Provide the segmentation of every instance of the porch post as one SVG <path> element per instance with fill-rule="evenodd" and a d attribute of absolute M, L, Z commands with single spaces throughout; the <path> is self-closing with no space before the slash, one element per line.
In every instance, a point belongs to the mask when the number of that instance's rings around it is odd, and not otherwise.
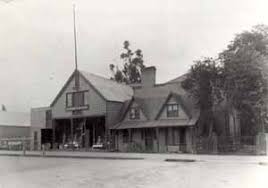
<path fill-rule="evenodd" d="M 131 133 L 131 129 L 128 129 L 128 136 L 129 134 L 128 139 L 128 141 L 130 144 L 132 139 L 130 138 L 132 137 Z"/>
<path fill-rule="evenodd" d="M 156 127 L 156 134 L 157 148 L 157 152 L 159 152 L 159 129 L 160 128 Z"/>
<path fill-rule="evenodd" d="M 81 143 L 82 147 L 85 147 L 85 131 L 86 121 L 86 117 L 85 119 L 84 117 L 83 122 L 81 129 Z"/>
<path fill-rule="evenodd" d="M 93 130 L 92 129 L 93 132 L 93 146 L 95 143 L 95 124 L 94 122 L 92 126 Z"/>
<path fill-rule="evenodd" d="M 55 140 L 55 136 L 56 136 L 55 132 L 56 120 L 52 120 L 52 149 L 56 149 Z"/>
<path fill-rule="evenodd" d="M 73 118 L 71 118 L 70 121 L 71 135 L 71 136 L 72 149 L 74 149 L 73 144 L 73 140 L 74 142 L 73 137 L 74 139 L 73 134 Z"/>

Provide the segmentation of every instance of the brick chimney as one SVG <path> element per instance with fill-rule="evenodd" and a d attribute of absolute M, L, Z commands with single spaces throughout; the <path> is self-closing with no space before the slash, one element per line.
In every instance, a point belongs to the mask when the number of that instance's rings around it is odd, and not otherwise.
<path fill-rule="evenodd" d="M 153 66 L 149 67 L 147 67 L 142 70 L 141 75 L 141 85 L 143 88 L 154 87 L 156 80 L 156 68 Z"/>

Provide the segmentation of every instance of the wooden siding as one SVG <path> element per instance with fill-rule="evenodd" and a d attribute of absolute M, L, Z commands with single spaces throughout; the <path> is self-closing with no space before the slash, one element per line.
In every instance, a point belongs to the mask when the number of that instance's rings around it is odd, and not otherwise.
<path fill-rule="evenodd" d="M 26 127 L 6 126 L 1 126 L 0 124 L 0 137 L 4 138 L 13 137 L 29 137 L 30 133 L 30 127 Z"/>
<path fill-rule="evenodd" d="M 123 106 L 123 103 L 107 101 L 106 106 L 106 127 L 109 128 L 112 126 L 113 126 L 118 123 L 120 119 L 119 118 L 121 114 L 120 114 L 122 106 Z"/>
<path fill-rule="evenodd" d="M 83 116 L 91 116 L 104 115 L 106 112 L 106 102 L 93 87 L 90 86 L 83 77 L 80 76 L 79 83 L 80 81 L 80 90 L 87 90 L 89 91 L 85 93 L 85 103 L 89 105 L 89 109 L 83 110 Z M 71 111 L 66 110 L 66 93 L 76 91 L 74 90 L 75 82 L 74 77 L 72 77 L 70 81 L 55 103 L 51 108 L 52 108 L 52 117 L 55 118 L 69 118 L 73 116 Z"/>
<path fill-rule="evenodd" d="M 31 127 L 46 128 L 46 111 L 51 109 L 49 107 L 46 107 L 42 108 L 32 108 L 31 111 Z M 48 128 L 50 128 L 49 126 Z"/>

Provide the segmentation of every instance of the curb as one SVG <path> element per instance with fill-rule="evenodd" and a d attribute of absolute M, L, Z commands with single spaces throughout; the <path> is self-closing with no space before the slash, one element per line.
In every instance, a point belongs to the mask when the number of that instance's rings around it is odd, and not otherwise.
<path fill-rule="evenodd" d="M 15 154 L 0 154 L 0 156 L 4 156 L 17 157 L 29 157 L 46 158 L 58 158 L 75 159 L 94 159 L 111 160 L 144 160 L 144 158 L 138 157 L 112 157 L 106 156 L 108 157 L 100 156 L 79 156 L 61 155 L 44 155 L 46 156 L 41 155 L 27 154 L 29 155 Z"/>

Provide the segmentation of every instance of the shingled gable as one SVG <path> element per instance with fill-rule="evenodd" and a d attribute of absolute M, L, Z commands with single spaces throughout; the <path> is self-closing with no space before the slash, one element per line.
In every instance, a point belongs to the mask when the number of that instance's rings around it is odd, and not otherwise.
<path fill-rule="evenodd" d="M 180 83 L 185 79 L 185 75 L 184 75 L 163 84 L 157 84 L 153 87 L 149 88 L 140 88 L 135 90 L 134 98 L 137 102 L 138 100 L 144 114 L 148 119 L 147 121 L 131 122 L 124 122 L 122 121 L 110 129 L 119 129 L 136 128 L 157 127 L 180 126 L 191 126 L 195 125 L 199 118 L 199 109 L 196 107 L 194 99 L 181 87 Z M 166 104 L 172 96 L 175 98 L 181 106 L 186 114 L 190 119 L 160 119 L 158 118 L 163 110 Z M 125 109 L 124 114 L 127 113 L 128 108 L 124 108 Z M 129 108 L 129 100 L 128 102 L 128 106 Z"/>
<path fill-rule="evenodd" d="M 190 120 L 192 117 L 192 116 L 190 112 L 187 108 L 183 101 L 182 100 L 181 96 L 180 95 L 176 93 L 170 92 L 170 93 L 167 97 L 165 101 L 162 105 L 156 117 L 155 116 L 156 121 L 162 113 L 165 106 L 172 97 L 175 99 L 182 108 Z"/>
<path fill-rule="evenodd" d="M 134 103 L 136 103 L 139 107 L 139 108 L 146 119 L 147 120 L 149 120 L 147 116 L 144 111 L 143 106 L 144 106 L 142 102 L 142 101 L 137 98 L 133 97 L 130 101 L 126 101 L 125 104 L 127 105 L 124 110 L 123 113 L 123 114 L 120 120 L 123 121 L 126 117 L 127 114 Z"/>
<path fill-rule="evenodd" d="M 107 78 L 102 77 L 85 71 L 78 71 L 80 76 L 106 101 L 123 102 L 131 99 L 133 95 L 133 91 L 131 87 L 124 84 L 121 84 Z M 74 71 L 69 78 L 62 88 L 53 101 L 50 106 L 52 107 L 56 102 L 61 95 L 72 80 L 74 76 L 75 72 L 76 71 Z"/>

